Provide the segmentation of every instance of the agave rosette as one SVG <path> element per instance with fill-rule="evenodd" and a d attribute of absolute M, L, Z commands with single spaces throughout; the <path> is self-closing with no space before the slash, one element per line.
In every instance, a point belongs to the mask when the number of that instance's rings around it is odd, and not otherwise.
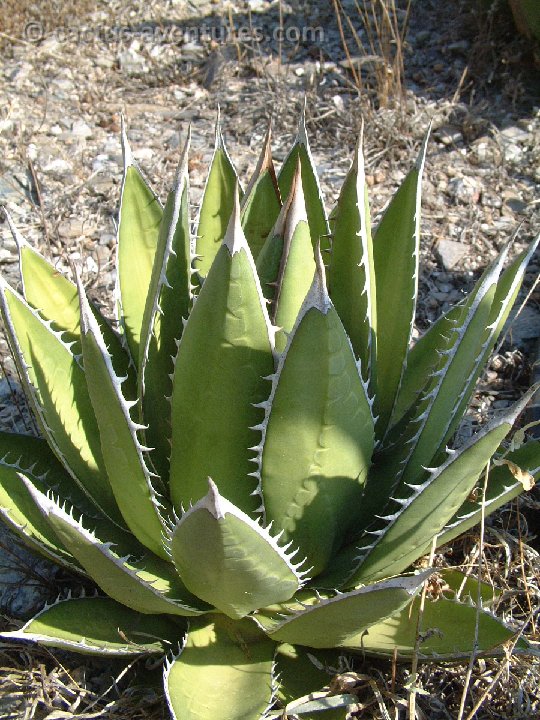
<path fill-rule="evenodd" d="M 172 190 L 163 208 L 134 162 L 124 133 L 124 173 L 118 235 L 117 325 L 114 329 L 87 297 L 80 281 L 65 278 L 12 228 L 19 247 L 23 295 L 1 280 L 0 301 L 7 337 L 43 438 L 0 434 L 0 511 L 5 522 L 35 550 L 95 582 L 98 595 L 60 599 L 3 639 L 28 640 L 79 652 L 115 656 L 163 654 L 165 693 L 173 718 L 253 719 L 263 716 L 276 700 L 310 692 L 326 685 L 324 666 L 337 667 L 341 653 L 359 651 L 387 656 L 456 659 L 473 649 L 493 654 L 513 633 L 488 611 L 458 597 L 462 576 L 447 572 L 448 594 L 435 600 L 426 599 L 419 640 L 419 591 L 432 571 L 413 568 L 434 542 L 444 543 L 478 522 L 482 508 L 470 495 L 490 458 L 497 452 L 529 397 L 493 420 L 456 451 L 446 449 L 463 416 L 475 384 L 510 313 L 536 242 L 505 266 L 508 246 L 482 275 L 470 295 L 440 319 L 411 347 L 417 294 L 421 179 L 427 145 L 392 199 L 373 236 L 360 140 L 334 212 L 327 218 L 302 118 L 294 145 L 276 176 L 268 134 L 254 175 L 243 195 L 218 122 L 214 153 L 200 209 L 196 235 L 189 234 L 188 137 Z M 505 464 L 491 472 L 484 508 L 489 513 L 524 489 Z M 540 468 L 540 443 L 531 441 L 505 457 L 535 476 Z"/>

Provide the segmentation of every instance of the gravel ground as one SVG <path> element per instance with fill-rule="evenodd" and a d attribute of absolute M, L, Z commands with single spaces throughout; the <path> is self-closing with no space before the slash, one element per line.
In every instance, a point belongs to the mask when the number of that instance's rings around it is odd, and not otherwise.
<path fill-rule="evenodd" d="M 423 241 L 419 331 L 457 300 L 501 247 L 515 234 L 514 254 L 522 250 L 538 230 L 540 171 L 540 88 L 532 51 L 499 16 L 478 16 L 474 2 L 413 1 L 404 48 L 403 97 L 388 97 L 376 73 L 382 61 L 371 53 L 358 53 L 343 15 L 352 58 L 345 55 L 331 2 L 227 2 L 156 0 L 79 2 L 75 18 L 67 3 L 51 0 L 28 4 L 4 0 L 6 12 L 0 21 L 0 199 L 25 237 L 53 259 L 59 270 L 69 272 L 70 263 L 78 264 L 91 293 L 107 305 L 114 282 L 112 266 L 121 175 L 120 114 L 124 113 L 134 154 L 162 198 L 172 180 L 183 135 L 191 121 L 193 134 L 190 173 L 194 217 L 213 148 L 213 127 L 217 105 L 221 105 L 227 144 L 245 187 L 253 170 L 268 121 L 272 116 L 274 157 L 279 165 L 292 140 L 299 111 L 306 96 L 308 130 L 328 209 L 332 207 L 349 164 L 362 119 L 365 123 L 367 168 L 373 214 L 378 216 L 413 161 L 430 122 L 432 126 L 423 195 Z M 481 383 L 464 433 L 470 433 L 490 408 L 506 407 L 529 381 L 535 343 L 540 334 L 540 294 L 534 288 L 540 265 L 538 258 L 532 262 L 524 285 L 532 295 Z M 5 615 L 21 617 L 51 593 L 51 583 L 39 581 L 53 570 L 40 565 L 30 570 L 8 557 L 0 603 Z M 453 717 L 452 702 L 462 670 L 430 678 L 445 691 L 424 717 Z M 5 222 L 0 217 L 0 270 L 10 283 L 18 284 L 16 249 Z M 0 383 L 0 423 L 6 428 L 25 427 L 6 379 Z M 538 703 L 526 680 L 531 671 L 525 667 L 516 681 L 508 680 L 506 693 L 522 681 L 524 697 Z M 365 38 L 354 2 L 342 2 L 356 31 Z M 3 339 L 0 344 L 3 374 L 9 376 L 13 369 Z M 502 692 L 500 715 L 496 702 L 487 717 L 511 717 Z M 9 590 L 11 581 L 27 586 L 26 601 Z M 465 559 L 474 546 L 467 541 L 454 552 Z M 538 556 L 531 549 L 530 572 L 538 578 Z M 487 664 L 479 687 L 496 673 Z M 355 85 L 355 73 L 361 72 L 362 92 Z M 283 24 L 283 39 L 279 41 L 280 16 Z"/>

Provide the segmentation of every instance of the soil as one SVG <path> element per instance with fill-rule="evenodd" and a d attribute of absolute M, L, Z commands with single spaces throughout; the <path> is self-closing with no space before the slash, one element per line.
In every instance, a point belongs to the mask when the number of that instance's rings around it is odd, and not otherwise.
<path fill-rule="evenodd" d="M 402 43 L 404 74 L 371 49 L 355 3 L 342 1 L 342 21 L 350 51 L 345 53 L 332 2 L 310 2 L 174 0 L 80 2 L 75 18 L 70 4 L 52 0 L 26 4 L 7 0 L 0 22 L 0 199 L 27 240 L 51 258 L 59 270 L 69 274 L 72 263 L 79 266 L 90 293 L 110 308 L 117 213 L 121 178 L 120 115 L 125 115 L 133 153 L 161 198 L 171 183 L 188 123 L 193 127 L 190 177 L 194 218 L 213 148 L 213 124 L 220 104 L 227 144 L 245 188 L 253 170 L 268 122 L 273 119 L 273 155 L 278 166 L 293 140 L 298 115 L 306 98 L 307 126 L 328 209 L 332 208 L 349 165 L 362 121 L 373 215 L 376 220 L 416 156 L 425 133 L 432 127 L 423 188 L 421 299 L 417 322 L 419 332 L 468 291 L 478 274 L 513 235 L 512 255 L 519 253 L 538 232 L 540 208 L 540 87 L 537 48 L 518 36 L 508 14 L 497 0 L 489 12 L 473 0 L 412 2 L 409 16 L 403 2 L 397 10 L 397 25 L 409 27 Z M 508 406 L 530 382 L 540 324 L 540 292 L 534 287 L 539 275 L 540 257 L 531 261 L 521 300 L 529 295 L 527 306 L 514 323 L 481 383 L 462 435 L 469 435 L 490 410 Z M 422 677 L 434 696 L 424 706 L 425 718 L 453 717 L 463 671 L 443 670 Z M 29 431 L 29 421 L 13 380 L 0 385 L 0 422 L 5 429 Z M 51 599 L 51 583 L 34 582 L 26 605 L 4 590 L 0 597 L 5 618 L 24 617 L 43 599 Z M 0 271 L 13 286 L 19 283 L 16 248 L 6 223 L 0 216 Z M 484 717 L 532 717 L 537 714 L 510 714 L 521 669 Z M 538 708 L 539 696 L 523 679 L 522 707 Z M 0 343 L 3 376 L 16 378 L 4 339 Z M 533 549 L 527 563 L 537 588 L 538 560 Z M 454 552 L 467 558 L 473 542 L 465 539 Z M 351 26 L 367 46 L 364 52 L 356 47 Z M 361 717 L 378 717 L 374 700 Z M 31 572 L 39 577 L 53 571 L 40 565 Z M 479 686 L 496 672 L 487 664 Z"/>

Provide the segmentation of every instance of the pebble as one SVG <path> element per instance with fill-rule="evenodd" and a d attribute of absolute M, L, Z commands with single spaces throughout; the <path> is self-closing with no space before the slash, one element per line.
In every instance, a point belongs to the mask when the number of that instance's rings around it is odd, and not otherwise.
<path fill-rule="evenodd" d="M 18 259 L 17 254 L 5 247 L 0 247 L 0 264 L 16 262 Z"/>
<path fill-rule="evenodd" d="M 9 133 L 13 131 L 15 127 L 15 125 L 14 121 L 8 118 L 9 119 L 6 119 L 0 120 L 0 133 L 8 134 Z"/>
<path fill-rule="evenodd" d="M 448 186 L 448 191 L 455 201 L 467 204 L 477 202 L 479 198 L 479 187 L 477 182 L 471 178 L 467 177 L 461 178 L 454 178 L 449 181 Z"/>
<path fill-rule="evenodd" d="M 467 52 L 470 47 L 470 42 L 464 39 L 462 40 L 456 41 L 448 45 L 448 50 L 453 53 L 459 54 L 463 54 Z"/>
<path fill-rule="evenodd" d="M 151 160 L 154 154 L 152 148 L 147 147 L 138 148 L 133 150 L 133 154 L 134 158 L 138 161 L 144 161 Z"/>
<path fill-rule="evenodd" d="M 445 270 L 453 270 L 468 253 L 469 249 L 465 244 L 453 240 L 443 239 L 438 242 L 435 250 L 438 258 Z"/>
<path fill-rule="evenodd" d="M 83 120 L 76 120 L 72 125 L 71 132 L 72 136 L 77 137 L 84 138 L 88 138 L 92 136 L 93 132 L 89 125 Z"/>
<path fill-rule="evenodd" d="M 110 160 L 109 156 L 105 153 L 101 153 L 96 155 L 92 162 L 92 172 L 94 173 L 102 171 L 107 169 Z"/>
<path fill-rule="evenodd" d="M 431 36 L 431 32 L 428 30 L 421 30 L 416 33 L 415 38 L 415 39 L 417 43 L 422 44 L 429 40 Z"/>
<path fill-rule="evenodd" d="M 516 125 L 511 125 L 501 130 L 500 134 L 503 140 L 508 142 L 521 143 L 527 143 L 530 139 L 530 133 L 522 128 Z"/>
<path fill-rule="evenodd" d="M 448 146 L 456 144 L 462 141 L 463 137 L 461 131 L 457 127 L 450 125 L 443 125 L 434 132 L 434 137 L 440 141 L 443 145 Z"/>
<path fill-rule="evenodd" d="M 522 148 L 517 145 L 513 143 L 509 143 L 504 145 L 503 150 L 503 155 L 505 160 L 510 163 L 517 163 L 521 161 L 523 154 Z"/>
<path fill-rule="evenodd" d="M 509 335 L 511 342 L 522 346 L 525 341 L 537 339 L 540 335 L 540 312 L 535 308 L 530 305 L 526 305 L 517 317 L 513 322 L 509 322 L 503 333 L 509 328 Z"/>
<path fill-rule="evenodd" d="M 521 213 L 525 211 L 527 207 L 527 203 L 522 200 L 521 198 L 513 196 L 505 197 L 504 202 L 505 207 L 509 208 L 512 212 Z"/>
<path fill-rule="evenodd" d="M 103 195 L 107 195 L 115 185 L 113 177 L 108 173 L 100 172 L 100 173 L 90 178 L 87 182 L 87 187 L 97 194 Z"/>
<path fill-rule="evenodd" d="M 101 269 L 105 265 L 112 260 L 110 249 L 107 245 L 97 244 L 94 250 L 97 260 L 98 265 Z"/>
<path fill-rule="evenodd" d="M 61 158 L 56 158 L 45 164 L 42 168 L 43 172 L 47 172 L 54 176 L 60 177 L 61 178 L 67 175 L 71 175 L 73 171 L 73 167 L 71 163 Z"/>
<path fill-rule="evenodd" d="M 95 259 L 90 255 L 89 255 L 85 258 L 84 262 L 84 266 L 87 272 L 92 273 L 97 273 L 99 269 L 99 267 Z"/>

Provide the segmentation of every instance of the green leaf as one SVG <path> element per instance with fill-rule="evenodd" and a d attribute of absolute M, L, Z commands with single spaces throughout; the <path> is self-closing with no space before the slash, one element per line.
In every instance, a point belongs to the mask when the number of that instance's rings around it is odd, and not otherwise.
<path fill-rule="evenodd" d="M 209 479 L 209 492 L 180 519 L 171 534 L 170 545 L 171 556 L 182 580 L 193 593 L 233 618 L 240 618 L 261 607 L 290 599 L 299 588 L 301 582 L 297 567 L 292 564 L 290 557 L 262 527 L 220 495 L 214 483 Z"/>
<path fill-rule="evenodd" d="M 372 391 L 375 391 L 376 359 L 376 294 L 370 214 L 362 145 L 362 132 L 357 145 L 353 162 L 344 183 L 335 209 L 330 218 L 332 245 L 328 274 L 329 293 L 349 337 L 356 356 L 360 361 L 364 382 L 371 382 Z"/>
<path fill-rule="evenodd" d="M 241 211 L 241 220 L 243 229 L 254 259 L 256 259 L 278 217 L 281 207 L 281 198 L 272 159 L 270 141 L 271 133 L 269 127 L 266 135 L 257 166 L 243 197 Z"/>
<path fill-rule="evenodd" d="M 162 537 L 165 527 L 161 512 L 164 507 L 153 486 L 151 474 L 146 465 L 143 453 L 146 449 L 138 440 L 137 431 L 144 427 L 132 421 L 129 410 L 136 402 L 127 403 L 122 393 L 121 380 L 115 374 L 110 357 L 97 324 L 90 311 L 82 286 L 80 286 L 81 322 L 84 365 L 90 396 L 99 427 L 102 451 L 109 482 L 125 522 L 140 542 L 163 559 L 168 559 L 162 544 Z"/>
<path fill-rule="evenodd" d="M 379 419 L 377 427 L 379 436 L 383 435 L 391 417 L 405 365 L 405 361 L 411 338 L 416 309 L 420 229 L 420 211 L 421 181 L 425 159 L 427 142 L 426 136 L 417 161 L 393 197 L 376 230 L 373 241 L 374 265 L 376 279 L 377 355 L 377 398 Z"/>
<path fill-rule="evenodd" d="M 373 422 L 370 408 L 349 341 L 326 292 L 321 257 L 312 285 L 287 346 L 279 361 L 269 400 L 265 403 L 266 417 L 262 425 L 261 480 L 267 520 L 274 522 L 273 528 L 284 532 L 284 539 L 299 546 L 301 556 L 307 556 L 306 567 L 313 567 L 312 577 L 320 573 L 340 546 L 348 531 L 354 526 L 373 447 Z"/>
<path fill-rule="evenodd" d="M 508 465 L 502 465 L 492 464 L 490 468 L 484 506 L 484 516 L 489 515 L 521 494 L 525 489 L 522 481 L 516 478 Z M 438 537 L 438 545 L 442 546 L 480 523 L 482 514 L 482 494 L 479 490 L 474 499 L 469 497 L 450 520 Z M 540 477 L 540 440 L 534 440 L 528 442 L 520 448 L 504 455 L 504 460 L 508 461 L 524 472 L 529 473 L 538 481 Z"/>
<path fill-rule="evenodd" d="M 29 305 L 38 310 L 40 315 L 45 319 L 53 322 L 54 329 L 58 331 L 64 331 L 69 334 L 69 340 L 75 340 L 80 333 L 79 313 L 78 300 L 76 286 L 35 249 L 30 246 L 15 226 L 10 215 L 4 210 L 11 233 L 17 245 L 19 254 L 19 265 L 22 283 L 22 294 Z"/>
<path fill-rule="evenodd" d="M 511 244 L 507 244 L 493 263 L 485 269 L 471 293 L 437 320 L 414 345 L 407 355 L 407 360 L 395 405 L 391 423 L 395 428 L 390 431 L 386 443 L 393 437 L 401 435 L 403 429 L 415 416 L 420 414 L 421 394 L 427 392 L 426 387 L 432 388 L 434 373 L 441 370 L 445 363 L 444 357 L 449 355 L 452 348 L 460 353 L 454 365 L 469 370 L 470 382 L 474 385 L 479 372 L 485 365 L 484 353 L 480 354 L 480 349 L 484 340 L 487 344 L 496 327 L 490 327 L 491 320 L 495 320 L 502 306 L 503 296 L 505 308 L 509 311 L 509 290 L 516 277 L 515 271 L 509 268 L 499 277 L 500 272 Z M 488 326 L 479 332 L 477 323 L 474 332 L 464 332 L 464 338 L 469 343 L 477 341 L 478 354 L 469 351 L 469 356 L 465 355 L 455 337 L 460 335 L 460 329 L 475 321 L 475 313 L 480 310 L 484 315 L 492 297 Z M 464 410 L 459 412 L 455 408 L 451 415 L 453 429 L 459 423 Z M 458 395 L 468 401 L 470 393 L 458 392 L 456 385 L 451 399 Z M 471 365 L 470 355 L 474 359 Z"/>
<path fill-rule="evenodd" d="M 184 616 L 197 615 L 209 609 L 189 593 L 176 574 L 172 565 L 144 552 L 144 548 L 132 542 L 132 537 L 123 538 L 111 527 L 99 527 L 92 533 L 83 524 L 83 518 L 77 519 L 53 498 L 45 495 L 27 479 L 22 477 L 27 490 L 63 545 L 76 559 L 94 581 L 108 596 L 132 609 L 145 614 L 168 614 Z M 85 519 L 85 525 L 91 523 L 90 519 Z"/>
<path fill-rule="evenodd" d="M 302 184 L 304 192 L 309 228 L 314 250 L 318 247 L 324 252 L 330 249 L 329 226 L 321 190 L 306 131 L 305 116 L 305 107 L 299 121 L 298 132 L 293 146 L 284 161 L 278 177 L 280 191 L 283 198 L 288 197 L 291 192 L 298 162 L 300 159 L 302 175 Z"/>
<path fill-rule="evenodd" d="M 382 472 L 389 472 L 399 479 L 400 484 L 419 482 L 424 476 L 424 467 L 439 463 L 446 444 L 462 419 L 460 407 L 464 398 L 469 396 L 481 366 L 479 361 L 491 339 L 492 331 L 492 309 L 497 288 L 497 280 L 506 254 L 504 250 L 495 263 L 483 276 L 462 308 L 460 317 L 450 331 L 446 348 L 438 350 L 439 359 L 414 410 L 414 417 L 406 416 L 407 424 L 402 433 L 400 424 L 390 432 L 383 449 Z"/>
<path fill-rule="evenodd" d="M 440 593 L 434 591 L 428 590 L 427 597 L 435 600 L 441 595 L 446 598 L 454 599 L 460 602 L 468 602 L 477 603 L 479 596 L 483 607 L 491 607 L 501 593 L 497 593 L 492 583 L 483 581 L 478 582 L 478 577 L 473 574 L 467 575 L 460 571 L 452 568 L 441 568 L 437 570 L 437 574 L 431 578 L 430 586 L 437 587 L 437 576 L 441 584 L 441 588 Z M 472 573 L 476 572 L 472 565 L 470 569 Z"/>
<path fill-rule="evenodd" d="M 279 329 L 276 334 L 276 350 L 281 353 L 285 348 L 287 336 L 292 330 L 303 302 L 310 287 L 315 269 L 315 261 L 306 213 L 300 169 L 298 164 L 290 193 L 277 221 L 260 253 L 256 264 L 264 296 L 270 302 L 269 311 L 271 322 Z"/>
<path fill-rule="evenodd" d="M 0 514 L 4 522 L 33 550 L 73 571 L 81 571 L 72 558 L 65 550 L 38 509 L 20 477 L 21 473 L 31 477 L 33 483 L 44 493 L 52 486 L 66 498 L 74 494 L 78 497 L 80 493 L 71 478 L 53 455 L 46 442 L 37 438 L 0 432 Z"/>
<path fill-rule="evenodd" d="M 225 145 L 222 134 L 219 110 L 216 125 L 216 133 L 215 148 L 211 163 L 201 204 L 197 226 L 196 249 L 197 258 L 194 265 L 200 277 L 205 279 L 223 241 L 234 206 L 236 189 L 238 181 L 237 175 Z"/>
<path fill-rule="evenodd" d="M 419 591 L 423 583 L 432 573 L 431 569 L 413 576 L 394 578 L 344 593 L 328 598 L 313 594 L 310 600 L 302 598 L 296 607 L 285 605 L 279 606 L 279 611 L 274 613 L 264 610 L 255 614 L 254 618 L 270 638 L 278 641 L 318 648 L 360 648 L 362 636 L 369 627 L 409 605 L 413 596 Z M 289 611 L 290 615 L 281 616 Z"/>
<path fill-rule="evenodd" d="M 331 718 L 336 718 L 336 720 L 345 720 L 348 711 L 341 709 L 360 704 L 357 697 L 348 693 L 330 694 L 326 691 L 312 693 L 294 700 L 286 705 L 285 712 L 287 716 L 292 715 L 305 717 L 306 715 L 312 718 L 319 718 L 321 712 L 325 712 L 324 720 Z M 280 717 L 280 713 L 270 713 L 269 717 Z"/>
<path fill-rule="evenodd" d="M 407 362 L 394 408 L 391 425 L 397 425 L 418 401 L 418 397 L 435 370 L 440 361 L 439 352 L 447 350 L 451 336 L 462 316 L 465 303 L 461 302 L 453 307 L 446 313 L 439 318 L 429 328 L 417 341 L 407 355 Z M 410 413 L 405 421 L 409 421 L 415 416 Z"/>
<path fill-rule="evenodd" d="M 139 346 L 146 300 L 152 274 L 152 269 L 157 246 L 159 229 L 162 218 L 162 209 L 159 201 L 143 177 L 132 155 L 124 125 L 122 131 L 122 139 L 124 159 L 124 174 L 122 186 L 118 233 L 117 264 L 118 274 L 119 308 L 131 356 L 136 363 L 139 356 Z"/>
<path fill-rule="evenodd" d="M 185 644 L 179 655 L 166 665 L 164 673 L 165 695 L 174 720 L 251 720 L 263 716 L 272 703 L 273 687 L 273 659 L 275 643 L 253 632 L 251 623 L 232 622 L 224 617 L 215 616 L 211 622 L 201 619 L 191 620 L 189 633 Z"/>
<path fill-rule="evenodd" d="M 484 370 L 499 337 L 505 326 L 519 293 L 528 264 L 540 244 L 540 234 L 502 273 L 499 278 L 497 284 L 482 348 L 468 382 L 460 397 L 460 402 L 454 413 L 455 419 L 453 423 L 448 426 L 446 434 L 441 442 L 442 446 L 451 438 L 468 406 L 478 378 Z M 501 261 L 506 257 L 505 248 L 500 255 Z M 511 246 L 511 241 L 507 247 Z"/>
<path fill-rule="evenodd" d="M 329 684 L 332 677 L 343 670 L 344 659 L 340 650 L 333 650 L 304 648 L 287 644 L 282 644 L 277 646 L 276 659 L 276 676 L 279 680 L 278 691 L 278 698 L 288 714 L 297 714 L 305 705 L 308 700 L 305 696 L 315 694 L 323 696 L 322 692 L 316 693 Z M 322 717 L 326 720 L 344 720 L 344 711 L 338 708 L 330 711 L 326 711 L 323 717 L 316 712 L 308 712 L 308 720 L 315 720 Z M 279 712 L 275 711 L 275 716 L 279 718 Z"/>
<path fill-rule="evenodd" d="M 29 245 L 15 227 L 8 213 L 5 211 L 9 227 L 19 249 L 19 262 L 23 288 L 23 295 L 28 304 L 46 321 L 50 321 L 50 327 L 56 331 L 61 332 L 63 341 L 71 345 L 71 351 L 74 356 L 81 354 L 80 335 L 80 313 L 77 287 L 40 253 Z M 134 368 L 120 338 L 93 303 L 89 304 L 99 325 L 110 353 L 117 374 L 127 377 L 124 389 L 130 398 L 136 398 L 136 385 Z"/>
<path fill-rule="evenodd" d="M 269 321 L 252 257 L 241 227 L 237 202 L 224 242 L 206 279 L 185 327 L 175 364 L 172 399 L 172 441 L 170 487 L 175 507 L 187 506 L 206 495 L 208 476 L 215 480 L 221 494 L 248 514 L 257 512 L 261 498 L 256 496 L 257 482 L 251 475 L 253 468 L 250 462 L 258 435 L 250 428 L 260 422 L 261 410 L 253 406 L 266 398 L 268 383 L 262 378 L 273 372 L 274 366 Z"/>
<path fill-rule="evenodd" d="M 468 660 L 477 638 L 477 652 L 482 655 L 502 654 L 501 645 L 511 639 L 516 633 L 486 611 L 477 609 L 474 605 L 460 603 L 453 599 L 442 597 L 435 600 L 426 598 L 420 628 L 420 643 L 418 649 L 419 659 L 441 660 Z M 361 639 L 360 646 L 365 653 L 393 657 L 396 650 L 398 659 L 406 659 L 411 657 L 415 651 L 420 603 L 420 599 L 416 598 L 411 605 L 392 617 L 370 627 L 368 631 Z M 526 650 L 528 643 L 520 640 L 515 650 Z"/>
<path fill-rule="evenodd" d="M 79 486 L 102 511 L 116 522 L 122 521 L 108 481 L 100 445 L 99 431 L 88 392 L 84 371 L 68 346 L 25 301 L 2 280 L 0 280 L 0 301 L 7 334 L 18 366 L 28 399 L 35 412 L 43 433 L 54 453 L 71 474 Z"/>
<path fill-rule="evenodd" d="M 165 206 L 144 317 L 139 360 L 139 395 L 142 399 L 143 417 L 148 426 L 146 433 L 147 442 L 154 450 L 151 457 L 154 465 L 162 478 L 168 479 L 171 431 L 170 414 L 171 410 L 172 376 L 177 348 L 183 329 L 183 322 L 188 316 L 192 297 L 191 274 L 191 245 L 189 223 L 189 198 L 188 153 L 190 139 L 188 135 L 173 188 L 169 195 Z"/>
<path fill-rule="evenodd" d="M 10 641 L 33 641 L 45 646 L 58 648 L 84 654 L 128 657 L 149 654 L 163 654 L 175 648 L 185 632 L 186 625 L 182 625 L 182 619 L 176 618 L 174 622 L 164 617 L 149 616 L 129 609 L 109 598 L 94 597 L 90 598 L 82 597 L 59 601 L 55 604 L 44 609 L 17 631 L 0 633 L 0 638 Z"/>
<path fill-rule="evenodd" d="M 394 509 L 386 508 L 387 515 L 383 517 L 370 529 L 371 541 L 366 539 L 363 547 L 359 547 L 357 554 L 359 568 L 348 581 L 351 585 L 368 582 L 399 573 L 408 567 L 423 554 L 435 536 L 439 534 L 468 496 L 488 461 L 509 431 L 531 395 L 528 395 L 505 414 L 493 420 L 458 451 L 451 451 L 447 460 L 438 469 L 432 469 L 426 481 L 419 485 L 402 486 L 403 495 L 391 501 Z"/>

